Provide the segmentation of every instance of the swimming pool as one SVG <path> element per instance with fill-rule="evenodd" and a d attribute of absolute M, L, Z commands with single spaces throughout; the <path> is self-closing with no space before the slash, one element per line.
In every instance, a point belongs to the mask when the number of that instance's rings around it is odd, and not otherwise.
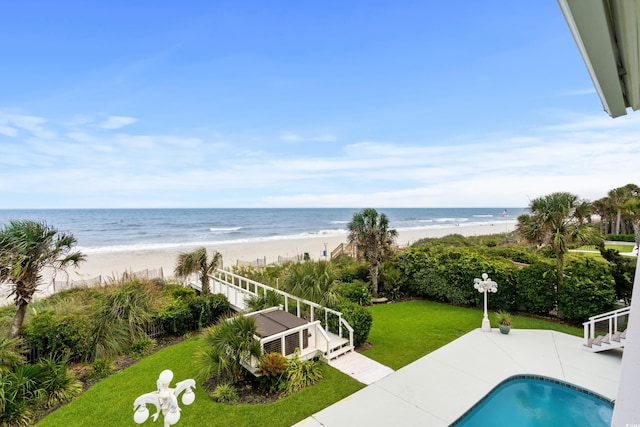
<path fill-rule="evenodd" d="M 494 388 L 491 392 L 451 425 L 458 427 L 514 427 L 518 426 L 527 427 L 571 426 L 610 427 L 613 409 L 611 401 L 595 393 L 555 379 L 538 376 L 518 375 L 507 379 Z"/>

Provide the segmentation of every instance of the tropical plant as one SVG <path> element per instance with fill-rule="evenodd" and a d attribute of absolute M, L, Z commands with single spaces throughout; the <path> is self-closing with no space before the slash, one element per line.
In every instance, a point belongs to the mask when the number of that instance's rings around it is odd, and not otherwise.
<path fill-rule="evenodd" d="M 297 296 L 317 303 L 318 304 L 329 307 L 333 306 L 337 301 L 335 278 L 335 273 L 331 264 L 325 261 L 319 261 L 317 262 L 309 262 L 293 265 L 285 277 L 284 282 L 284 286 L 288 292 Z"/>
<path fill-rule="evenodd" d="M 627 201 L 623 207 L 625 213 L 629 218 L 632 224 L 634 236 L 636 247 L 640 247 L 640 194 L 637 194 L 635 197 Z"/>
<path fill-rule="evenodd" d="M 67 367 L 69 363 L 70 355 L 66 355 L 59 358 L 50 357 L 42 359 L 38 364 L 42 369 L 42 379 L 41 386 L 46 397 L 44 404 L 46 408 L 69 401 L 82 392 L 82 385 L 69 371 Z"/>
<path fill-rule="evenodd" d="M 372 294 L 374 298 L 378 298 L 378 272 L 380 265 L 389 260 L 393 254 L 392 249 L 398 234 L 396 230 L 389 228 L 389 220 L 385 214 L 379 214 L 374 208 L 367 208 L 355 213 L 348 225 L 349 232 L 348 237 L 349 243 L 355 244 L 358 251 L 358 255 L 364 258 L 369 265 L 370 277 L 372 285 Z"/>
<path fill-rule="evenodd" d="M 94 317 L 94 324 L 92 328 L 89 359 L 112 357 L 123 353 L 136 341 L 146 337 L 146 328 L 150 321 L 153 304 L 152 297 L 147 288 L 135 281 L 122 284 L 112 289 L 106 296 L 97 310 Z"/>
<path fill-rule="evenodd" d="M 15 367 L 11 372 L 4 374 L 0 374 L 0 425 L 9 427 L 18 426 L 31 426 L 36 407 L 40 405 L 46 398 L 45 392 L 40 386 L 42 379 L 42 368 L 37 365 L 21 365 Z"/>
<path fill-rule="evenodd" d="M 202 247 L 192 251 L 179 254 L 174 272 L 177 277 L 184 278 L 194 273 L 198 273 L 201 284 L 201 291 L 202 295 L 206 295 L 210 294 L 210 288 L 208 275 L 214 272 L 218 268 L 222 266 L 222 254 L 216 251 L 213 252 L 211 260 L 208 259 L 206 248 Z"/>
<path fill-rule="evenodd" d="M 249 364 L 252 357 L 260 357 L 261 353 L 260 343 L 254 337 L 257 327 L 254 319 L 239 314 L 222 320 L 206 332 L 203 337 L 198 359 L 201 377 L 205 379 L 215 376 L 221 376 L 236 382 L 242 379 L 246 371 L 243 366 Z"/>
<path fill-rule="evenodd" d="M 557 192 L 532 200 L 529 207 L 531 214 L 525 214 L 518 217 L 517 232 L 527 241 L 539 247 L 549 246 L 555 256 L 557 274 L 555 286 L 557 292 L 564 273 L 564 258 L 569 249 L 570 244 L 575 243 L 580 245 L 587 244 L 598 244 L 602 239 L 595 228 L 578 220 L 575 215 L 576 206 L 581 203 L 576 195 L 566 192 Z"/>
<path fill-rule="evenodd" d="M 246 308 L 248 312 L 258 311 L 272 307 L 276 307 L 284 303 L 284 298 L 275 292 L 271 291 L 267 291 L 267 292 L 252 296 L 245 300 Z"/>
<path fill-rule="evenodd" d="M 608 192 L 608 197 L 612 206 L 616 211 L 615 234 L 620 234 L 621 227 L 622 223 L 622 216 L 626 203 L 633 197 L 632 195 L 633 187 L 638 187 L 632 184 L 627 185 L 622 187 L 614 188 Z"/>
<path fill-rule="evenodd" d="M 300 360 L 298 349 L 296 349 L 293 356 L 287 360 L 287 366 L 286 374 L 287 378 L 287 393 L 293 393 L 313 384 L 322 379 L 322 371 L 319 365 L 319 362 L 314 360 Z"/>
<path fill-rule="evenodd" d="M 221 403 L 235 403 L 238 399 L 238 395 L 235 389 L 231 383 L 225 382 L 226 383 L 219 384 L 215 387 L 214 391 L 210 393 L 210 397 L 216 402 Z"/>
<path fill-rule="evenodd" d="M 287 369 L 287 358 L 280 353 L 268 353 L 270 354 L 265 354 L 261 357 L 256 374 L 258 374 L 261 386 L 269 392 L 275 392 L 282 388 L 286 378 L 284 374 Z"/>
<path fill-rule="evenodd" d="M 15 366 L 19 365 L 25 362 L 25 358 L 23 352 L 19 347 L 21 340 L 17 338 L 9 339 L 0 338 L 0 374 L 8 372 Z"/>
<path fill-rule="evenodd" d="M 59 232 L 55 227 L 49 226 L 45 223 L 28 220 L 14 220 L 0 229 L 0 282 L 8 282 L 11 286 L 11 293 L 15 296 L 14 301 L 18 308 L 8 334 L 8 338 L 15 338 L 19 334 L 23 324 L 27 306 L 32 302 L 33 296 L 44 276 L 45 272 L 49 272 L 52 276 L 70 266 L 76 266 L 86 258 L 81 252 L 72 250 L 76 243 L 76 239 L 70 234 Z"/>
<path fill-rule="evenodd" d="M 113 362 L 109 359 L 96 359 L 91 365 L 91 369 L 88 374 L 88 377 L 92 380 L 97 381 L 103 379 L 107 377 L 116 371 L 116 368 Z"/>
<path fill-rule="evenodd" d="M 512 324 L 512 317 L 510 313 L 506 311 L 502 310 L 501 310 L 496 313 L 496 320 L 499 325 L 507 326 L 511 326 Z"/>

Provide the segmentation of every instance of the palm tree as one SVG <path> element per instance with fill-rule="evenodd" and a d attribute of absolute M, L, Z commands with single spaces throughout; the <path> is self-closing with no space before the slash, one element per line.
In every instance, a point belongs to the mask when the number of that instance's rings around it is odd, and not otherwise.
<path fill-rule="evenodd" d="M 611 225 L 613 220 L 612 219 L 616 213 L 616 212 L 612 205 L 611 201 L 608 197 L 604 197 L 599 199 L 592 202 L 592 207 L 595 213 L 600 216 L 600 232 L 603 234 L 608 234 L 613 232 Z"/>
<path fill-rule="evenodd" d="M 557 275 L 556 280 L 556 293 L 564 270 L 564 257 L 572 243 L 583 244 L 598 244 L 602 240 L 591 225 L 583 222 L 576 214 L 576 208 L 584 203 L 576 195 L 565 192 L 557 192 L 532 200 L 529 207 L 531 214 L 525 214 L 518 217 L 517 231 L 527 241 L 540 247 L 549 246 L 555 255 Z"/>
<path fill-rule="evenodd" d="M 204 333 L 201 348 L 197 360 L 202 378 L 207 379 L 215 375 L 227 377 L 233 381 L 240 381 L 245 373 L 244 365 L 248 365 L 253 357 L 261 357 L 260 342 L 254 338 L 257 326 L 254 319 L 239 315 L 224 319 Z"/>
<path fill-rule="evenodd" d="M 76 239 L 71 234 L 59 232 L 55 227 L 49 226 L 45 223 L 28 220 L 14 220 L 0 229 L 0 282 L 7 282 L 11 284 L 15 302 L 18 308 L 8 334 L 9 339 L 15 338 L 19 333 L 23 323 L 27 306 L 31 302 L 38 285 L 42 281 L 44 270 L 52 270 L 52 275 L 71 265 L 77 267 L 79 262 L 83 261 L 85 257 L 81 252 L 72 250 L 76 243 Z"/>
<path fill-rule="evenodd" d="M 374 298 L 378 298 L 378 271 L 380 265 L 391 258 L 392 254 L 392 247 L 397 237 L 397 230 L 389 228 L 389 222 L 386 214 L 379 214 L 374 208 L 367 208 L 359 212 L 354 213 L 352 220 L 348 225 L 349 234 L 348 237 L 349 243 L 354 243 L 358 250 L 358 255 L 363 257 L 369 264 L 369 268 L 372 286 L 372 294 Z"/>
<path fill-rule="evenodd" d="M 338 298 L 335 289 L 335 284 L 336 276 L 331 264 L 325 261 L 320 261 L 316 262 L 306 262 L 301 264 L 293 265 L 285 277 L 284 281 L 284 285 L 287 291 L 297 296 L 317 303 L 323 306 L 330 307 L 334 306 L 337 302 Z"/>
<path fill-rule="evenodd" d="M 210 294 L 209 278 L 208 275 L 212 273 L 218 268 L 222 266 L 222 255 L 215 250 L 210 261 L 208 259 L 206 248 L 202 247 L 193 251 L 179 254 L 174 272 L 179 278 L 184 278 L 193 273 L 199 273 L 201 285 L 201 291 L 202 295 L 206 295 Z"/>
<path fill-rule="evenodd" d="M 640 248 L 640 197 L 629 200 L 623 207 L 625 213 L 630 219 L 633 227 L 634 233 L 634 238 L 636 246 Z"/>
<path fill-rule="evenodd" d="M 627 184 L 627 185 L 613 189 L 608 192 L 608 196 L 614 209 L 616 210 L 616 223 L 615 234 L 620 234 L 622 221 L 622 216 L 624 209 L 625 205 L 629 200 L 633 198 L 634 190 L 637 194 L 638 187 L 633 184 Z"/>

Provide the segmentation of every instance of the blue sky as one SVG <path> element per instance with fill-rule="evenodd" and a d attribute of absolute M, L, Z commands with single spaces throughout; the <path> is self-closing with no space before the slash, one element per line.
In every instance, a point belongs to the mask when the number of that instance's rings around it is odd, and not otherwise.
<path fill-rule="evenodd" d="M 635 181 L 640 160 L 640 114 L 611 119 L 604 111 L 556 1 L 468 1 L 457 2 L 389 1 L 192 1 L 188 2 L 136 1 L 25 1 L 4 3 L 0 17 L 0 208 L 252 207 L 525 207 L 532 198 L 556 191 L 570 191 L 590 201 L 604 196 L 611 189 Z"/>

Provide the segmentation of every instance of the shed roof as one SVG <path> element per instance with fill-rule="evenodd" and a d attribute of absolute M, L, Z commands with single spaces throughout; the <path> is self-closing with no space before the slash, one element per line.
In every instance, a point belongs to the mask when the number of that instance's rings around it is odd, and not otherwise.
<path fill-rule="evenodd" d="M 310 323 L 305 320 L 282 310 L 275 310 L 273 311 L 258 313 L 248 316 L 255 320 L 257 328 L 256 334 L 261 337 L 268 337 L 293 328 Z"/>

